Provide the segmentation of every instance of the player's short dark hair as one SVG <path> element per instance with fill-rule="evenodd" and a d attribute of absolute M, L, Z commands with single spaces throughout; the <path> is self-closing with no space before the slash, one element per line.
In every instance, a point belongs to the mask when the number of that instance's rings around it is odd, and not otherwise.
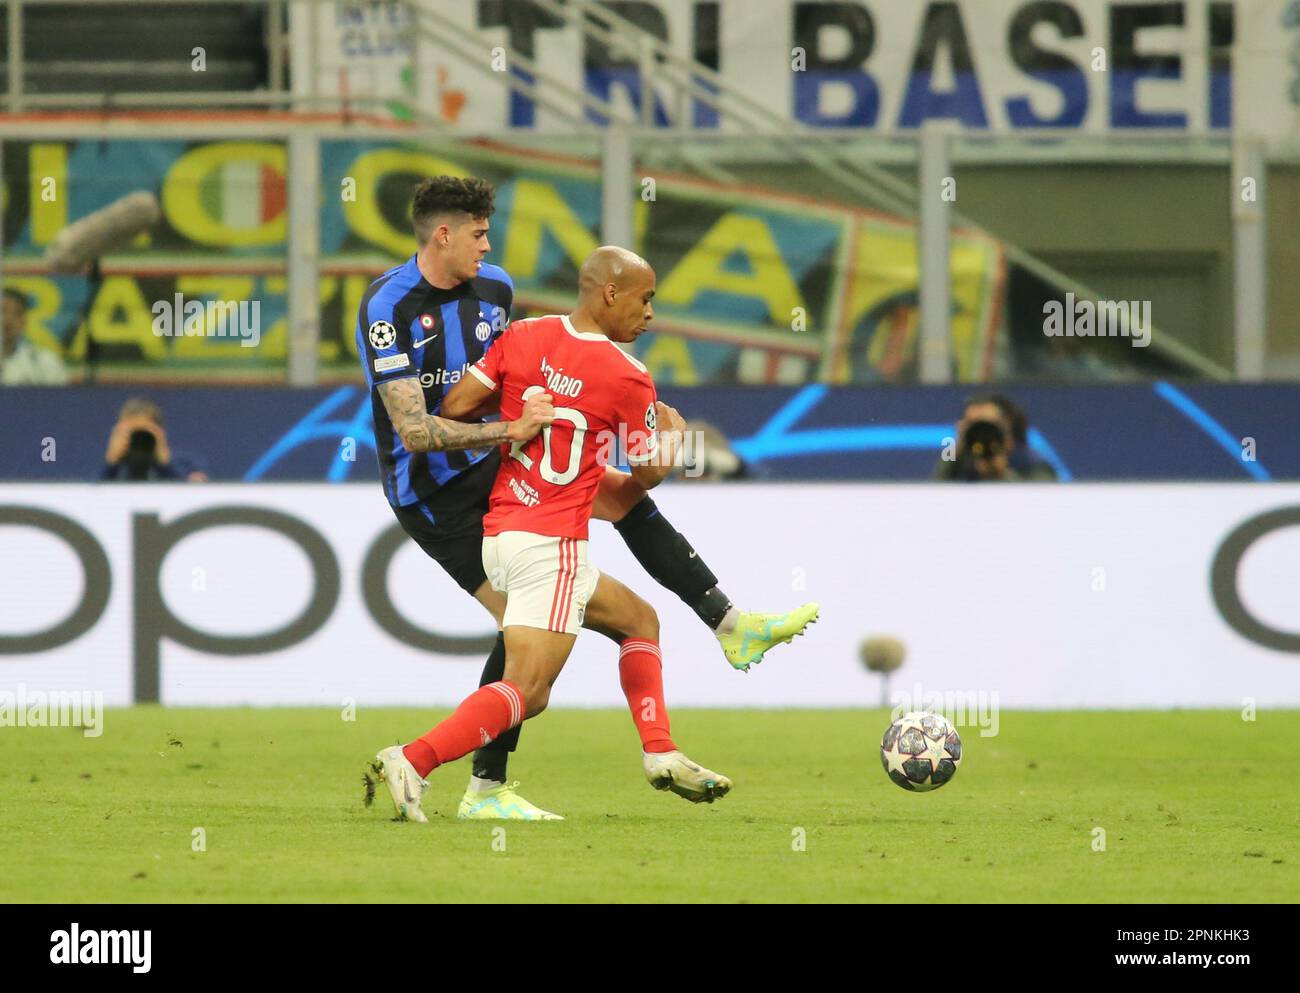
<path fill-rule="evenodd" d="M 464 214 L 473 219 L 486 219 L 495 211 L 495 189 L 490 183 L 476 177 L 463 178 L 443 175 L 426 179 L 415 187 L 412 204 L 412 221 L 418 244 L 425 244 L 435 225 L 435 218 L 449 214 Z"/>
<path fill-rule="evenodd" d="M 975 396 L 968 401 L 967 406 L 978 404 L 992 404 L 997 406 L 1007 421 L 1014 441 L 1019 445 L 1027 445 L 1027 437 L 1028 419 L 1023 409 L 1006 395 L 999 393 L 989 393 Z"/>
<path fill-rule="evenodd" d="M 15 300 L 25 313 L 30 308 L 30 301 L 26 295 L 14 288 L 6 286 L 3 290 L 3 296 Z"/>

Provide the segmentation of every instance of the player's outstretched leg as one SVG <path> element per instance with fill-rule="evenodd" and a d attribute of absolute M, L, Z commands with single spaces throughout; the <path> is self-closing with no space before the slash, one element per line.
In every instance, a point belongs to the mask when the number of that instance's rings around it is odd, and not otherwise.
<path fill-rule="evenodd" d="M 427 821 L 405 789 L 412 774 L 422 783 L 435 768 L 461 757 L 501 735 L 505 731 L 542 712 L 548 703 L 550 688 L 571 651 L 576 635 L 517 626 L 505 629 L 507 659 L 504 679 L 481 687 L 460 703 L 451 716 L 405 747 L 381 750 L 371 770 L 385 779 L 400 817 Z"/>
<path fill-rule="evenodd" d="M 510 754 L 517 748 L 522 724 L 508 730 L 491 742 L 475 751 L 470 780 L 458 808 L 457 818 L 463 820 L 564 820 L 561 815 L 542 809 L 521 796 L 516 790 L 519 784 L 507 782 L 507 766 Z M 480 682 L 481 687 L 504 678 L 506 652 L 504 634 L 499 632 L 492 652 L 485 663 Z M 485 581 L 475 595 L 500 623 L 504 610 L 505 598 Z"/>
<path fill-rule="evenodd" d="M 729 778 L 698 765 L 678 750 L 671 736 L 668 712 L 664 697 L 658 617 L 651 606 L 611 576 L 602 574 L 587 608 L 587 622 L 601 629 L 617 629 L 631 633 L 621 641 L 619 661 L 620 682 L 642 743 L 644 772 L 651 785 L 658 790 L 669 790 L 693 802 L 711 802 L 727 794 L 732 785 Z"/>
<path fill-rule="evenodd" d="M 380 750 L 370 771 L 387 785 L 399 819 L 426 822 L 427 817 L 420 808 L 421 799 L 428 786 L 427 777 L 434 768 L 464 755 L 524 720 L 526 709 L 525 697 L 519 687 L 501 679 L 480 688 L 464 700 L 450 716 L 421 737 L 404 746 L 396 746 Z M 373 782 L 367 777 L 367 804 L 373 797 Z"/>
<path fill-rule="evenodd" d="M 740 612 L 718 586 L 718 579 L 682 534 L 665 518 L 652 499 L 628 475 L 609 468 L 596 501 L 595 517 L 613 522 L 626 544 L 650 576 L 685 602 L 715 634 L 729 663 L 741 672 L 762 661 L 765 653 L 776 645 L 790 642 L 818 618 L 819 604 L 808 603 L 786 614 Z"/>

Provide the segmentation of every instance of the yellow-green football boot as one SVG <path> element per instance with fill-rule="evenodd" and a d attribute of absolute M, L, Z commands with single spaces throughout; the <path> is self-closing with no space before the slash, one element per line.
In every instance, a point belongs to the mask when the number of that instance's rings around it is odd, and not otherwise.
<path fill-rule="evenodd" d="M 778 644 L 788 643 L 818 619 L 820 607 L 817 602 L 810 602 L 786 614 L 740 613 L 735 627 L 727 633 L 715 632 L 728 661 L 736 670 L 747 671 L 753 665 L 762 661 L 766 652 Z"/>
<path fill-rule="evenodd" d="M 460 802 L 457 815 L 458 820 L 565 820 L 562 816 L 539 808 L 515 792 L 518 781 L 482 791 L 468 789 Z"/>

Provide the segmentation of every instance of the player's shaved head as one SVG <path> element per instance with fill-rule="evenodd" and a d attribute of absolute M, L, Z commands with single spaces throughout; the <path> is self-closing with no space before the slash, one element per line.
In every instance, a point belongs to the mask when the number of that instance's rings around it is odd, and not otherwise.
<path fill-rule="evenodd" d="M 608 245 L 599 247 L 588 256 L 579 270 L 579 297 L 583 298 L 602 293 L 605 287 L 610 284 L 622 289 L 653 274 L 653 270 L 645 260 L 635 253 L 617 246 Z"/>
<path fill-rule="evenodd" d="M 656 277 L 653 268 L 637 254 L 620 247 L 609 245 L 595 249 L 579 268 L 578 307 L 571 316 L 575 327 L 585 330 L 597 329 L 612 341 L 628 343 L 646 330 L 654 315 L 651 301 L 655 294 Z"/>

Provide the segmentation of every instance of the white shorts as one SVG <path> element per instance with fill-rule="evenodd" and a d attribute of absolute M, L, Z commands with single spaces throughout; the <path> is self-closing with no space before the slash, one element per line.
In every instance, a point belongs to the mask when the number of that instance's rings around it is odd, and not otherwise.
<path fill-rule="evenodd" d="M 483 566 L 492 588 L 507 596 L 503 627 L 526 626 L 577 635 L 581 627 L 587 604 L 597 585 L 600 571 L 587 563 L 587 540 L 538 535 L 520 531 L 508 531 L 494 536 L 484 536 L 482 544 Z"/>

